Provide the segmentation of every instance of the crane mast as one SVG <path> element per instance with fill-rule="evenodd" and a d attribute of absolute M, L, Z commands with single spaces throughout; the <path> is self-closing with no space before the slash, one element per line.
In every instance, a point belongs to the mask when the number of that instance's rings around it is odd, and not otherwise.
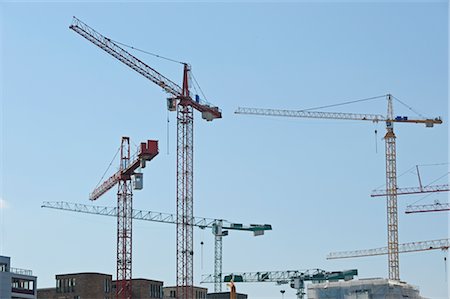
<path fill-rule="evenodd" d="M 182 88 L 125 50 L 112 40 L 99 33 L 75 17 L 74 16 L 70 28 L 118 60 L 159 86 L 166 92 L 173 96 L 168 99 L 169 111 L 177 110 L 177 197 L 176 201 L 177 221 L 176 237 L 177 241 L 177 279 L 177 299 L 194 299 L 193 278 L 193 232 L 191 220 L 193 215 L 193 109 L 201 112 L 203 119 L 210 121 L 222 117 L 221 112 L 218 107 L 196 101 L 191 98 L 188 84 L 189 80 L 190 66 L 184 62 Z"/>
<path fill-rule="evenodd" d="M 117 279 L 116 296 L 117 298 L 132 299 L 132 216 L 132 205 L 133 193 L 130 179 L 123 177 L 125 178 L 119 180 L 118 184 L 117 199 L 117 251 L 116 249 L 117 259 L 116 275 Z M 129 138 L 122 138 L 120 168 L 123 171 L 130 161 L 130 145 Z"/>
<path fill-rule="evenodd" d="M 394 131 L 393 122 L 388 121 L 394 119 L 393 114 L 392 99 L 391 94 L 387 95 L 388 102 L 386 127 L 385 142 L 386 181 L 387 203 L 387 225 L 388 247 L 388 257 L 389 279 L 400 281 L 399 270 L 398 239 L 398 218 L 397 195 L 397 181 L 396 158 L 396 137 Z"/>
<path fill-rule="evenodd" d="M 386 95 L 387 103 L 387 116 L 375 114 L 363 114 L 301 110 L 280 110 L 276 109 L 244 108 L 240 107 L 234 112 L 237 114 L 242 114 L 272 116 L 293 117 L 309 118 L 330 119 L 353 120 L 370 121 L 375 122 L 384 121 L 386 125 L 386 133 L 384 137 L 385 143 L 386 188 L 385 192 L 386 198 L 387 213 L 388 265 L 389 279 L 399 281 L 398 234 L 397 186 L 396 153 L 396 138 L 393 125 L 395 122 L 408 123 L 423 123 L 428 127 L 432 127 L 436 124 L 442 124 L 441 118 L 427 119 L 410 119 L 407 117 L 394 117 L 392 99 L 392 95 Z"/>

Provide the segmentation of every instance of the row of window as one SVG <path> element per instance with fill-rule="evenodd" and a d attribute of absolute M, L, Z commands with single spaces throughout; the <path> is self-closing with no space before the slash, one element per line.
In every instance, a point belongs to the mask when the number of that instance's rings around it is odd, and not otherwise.
<path fill-rule="evenodd" d="M 154 298 L 162 298 L 162 290 L 160 285 L 155 285 L 151 284 L 150 287 L 150 296 Z"/>
<path fill-rule="evenodd" d="M 34 281 L 17 278 L 12 278 L 12 288 L 17 289 L 25 290 L 29 290 L 33 291 L 34 289 Z"/>
<path fill-rule="evenodd" d="M 75 292 L 76 279 L 74 278 L 64 278 L 62 279 L 57 279 L 56 282 L 56 292 L 59 293 L 68 293 Z"/>
<path fill-rule="evenodd" d="M 196 294 L 195 298 L 198 299 L 205 299 L 206 297 L 206 292 L 202 291 L 197 291 L 196 289 Z"/>
<path fill-rule="evenodd" d="M 195 298 L 198 299 L 205 299 L 206 297 L 206 292 L 197 290 L 195 292 Z M 171 290 L 169 296 L 171 298 L 176 298 L 176 292 L 175 290 Z"/>

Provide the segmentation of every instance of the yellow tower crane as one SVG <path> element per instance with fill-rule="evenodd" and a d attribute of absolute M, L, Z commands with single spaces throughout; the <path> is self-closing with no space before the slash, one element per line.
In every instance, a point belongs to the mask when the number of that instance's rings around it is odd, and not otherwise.
<path fill-rule="evenodd" d="M 356 120 L 378 122 L 386 122 L 386 133 L 384 137 L 385 143 L 386 167 L 386 183 L 387 205 L 388 265 L 389 279 L 400 281 L 399 272 L 398 223 L 397 198 L 397 182 L 396 159 L 396 138 L 393 126 L 395 122 L 400 123 L 414 123 L 425 124 L 426 127 L 432 127 L 436 124 L 442 124 L 441 118 L 415 119 L 398 116 L 394 118 L 393 107 L 392 101 L 393 97 L 390 93 L 386 95 L 387 103 L 387 116 L 376 114 L 363 114 L 332 112 L 327 112 L 304 110 L 283 110 L 273 109 L 247 108 L 239 107 L 234 113 L 239 114 L 271 116 L 306 118 L 332 119 L 349 120 Z"/>

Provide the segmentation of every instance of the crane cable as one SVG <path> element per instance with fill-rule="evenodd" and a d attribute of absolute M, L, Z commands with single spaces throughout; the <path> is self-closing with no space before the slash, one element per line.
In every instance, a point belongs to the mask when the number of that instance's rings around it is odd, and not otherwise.
<path fill-rule="evenodd" d="M 173 59 L 166 57 L 150 52 L 132 46 L 119 42 L 115 40 L 109 39 L 113 42 L 123 46 L 149 55 L 162 59 L 172 62 L 182 64 L 182 65 L 186 64 L 186 63 Z"/>
<path fill-rule="evenodd" d="M 112 165 L 112 164 L 116 158 L 121 148 L 121 147 L 120 145 L 114 156 L 109 165 L 103 174 L 98 183 L 94 189 L 98 187 L 103 180 L 106 174 Z"/>
<path fill-rule="evenodd" d="M 425 187 L 430 185 L 435 182 L 441 179 L 449 174 L 449 172 L 446 173 L 438 178 L 434 180 L 425 186 Z M 414 202 L 411 204 L 409 205 L 413 205 L 420 201 L 421 201 L 426 198 L 432 195 L 433 195 L 433 193 L 429 193 L 431 194 L 428 194 L 424 196 L 418 200 Z"/>
<path fill-rule="evenodd" d="M 405 171 L 398 175 L 397 176 L 398 179 L 406 174 L 416 174 L 418 173 L 413 170 L 417 167 L 415 166 L 436 166 L 447 165 L 450 163 L 435 163 L 431 164 L 421 164 L 413 166 Z M 447 173 L 438 178 L 426 185 L 427 186 L 428 186 L 445 176 L 448 175 L 448 171 Z M 383 185 L 380 185 L 373 189 L 379 189 L 386 186 L 386 184 L 381 184 Z"/>
<path fill-rule="evenodd" d="M 341 103 L 329 105 L 317 107 L 310 108 L 306 109 L 302 109 L 301 111 L 305 111 L 321 109 L 344 105 L 351 104 L 359 102 L 367 101 L 377 99 L 386 97 L 386 95 L 381 95 L 379 96 L 378 96 L 366 98 L 356 100 L 348 101 Z"/>
<path fill-rule="evenodd" d="M 109 39 L 113 42 L 123 46 L 148 55 L 153 56 L 157 58 L 184 65 L 188 63 L 183 62 L 170 58 L 160 55 L 147 51 L 143 50 L 127 44 L 115 40 Z M 169 155 L 169 124 L 170 122 L 169 117 L 169 113 L 167 113 L 167 129 L 166 127 L 167 133 L 167 145 L 166 143 L 167 149 L 167 155 Z M 199 86 L 194 77 L 195 81 L 201 90 L 200 86 Z M 204 96 L 203 91 L 202 94 Z"/>
<path fill-rule="evenodd" d="M 421 117 L 421 118 L 425 119 L 425 117 L 420 113 L 414 110 L 413 108 L 406 104 L 396 97 L 392 95 L 393 98 L 406 107 L 411 111 Z"/>
<path fill-rule="evenodd" d="M 128 45 L 118 41 L 110 39 L 113 42 L 128 48 L 153 56 L 157 58 L 158 58 L 172 62 L 184 65 L 188 63 L 169 58 L 161 55 L 160 55 L 147 51 L 134 47 L 135 46 Z M 199 88 L 200 92 L 206 101 L 206 97 L 203 91 L 194 76 L 191 69 L 190 74 L 197 87 Z M 193 86 L 197 93 L 198 93 L 196 88 L 194 84 Z"/>
<path fill-rule="evenodd" d="M 200 92 L 202 95 L 205 101 L 208 103 L 207 99 L 202 89 L 198 83 L 191 69 L 190 73 L 191 77 L 192 77 L 193 81 L 197 86 L 199 88 Z M 195 87 L 195 85 L 193 85 L 195 90 L 197 91 Z"/>

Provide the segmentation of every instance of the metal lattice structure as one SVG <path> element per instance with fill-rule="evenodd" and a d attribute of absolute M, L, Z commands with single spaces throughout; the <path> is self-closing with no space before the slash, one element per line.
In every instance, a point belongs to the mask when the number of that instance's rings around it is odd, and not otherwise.
<path fill-rule="evenodd" d="M 386 180 L 387 206 L 387 215 L 388 257 L 389 279 L 396 280 L 400 280 L 399 269 L 398 237 L 398 218 L 397 195 L 397 181 L 396 158 L 396 138 L 393 127 L 393 122 L 387 120 L 386 124 L 385 145 Z M 388 95 L 388 101 L 387 118 L 390 120 L 394 119 L 393 114 L 392 99 L 391 95 Z"/>
<path fill-rule="evenodd" d="M 177 298 L 194 298 L 194 293 L 193 284 L 193 227 L 192 223 L 193 213 L 193 108 L 183 102 L 177 106 L 177 197 L 176 201 L 177 229 L 177 233 L 176 237 L 177 241 Z M 188 85 L 188 68 L 185 64 L 183 84 L 183 97 L 189 96 Z"/>
<path fill-rule="evenodd" d="M 222 267 L 223 237 L 228 235 L 228 230 L 241 231 L 252 231 L 254 236 L 264 235 L 264 231 L 272 230 L 271 224 L 254 224 L 246 225 L 239 223 L 232 223 L 226 220 L 198 217 L 194 217 L 191 222 L 193 226 L 203 229 L 207 228 L 211 228 L 215 239 L 214 264 L 214 273 L 215 281 L 214 286 L 215 292 L 222 292 Z M 118 217 L 117 207 L 113 207 L 97 206 L 65 202 L 61 201 L 57 202 L 49 202 L 45 201 L 40 207 L 97 215 Z M 163 223 L 177 224 L 176 215 L 173 214 L 132 209 L 132 219 L 140 220 Z"/>
<path fill-rule="evenodd" d="M 193 211 L 193 109 L 202 113 L 202 117 L 208 121 L 216 119 L 222 116 L 218 107 L 192 99 L 189 90 L 189 81 L 190 67 L 184 62 L 183 79 L 183 89 L 179 86 L 125 50 L 112 40 L 99 33 L 78 19 L 74 17 L 70 28 L 100 48 L 160 87 L 166 92 L 173 96 L 169 101 L 171 111 L 177 110 L 177 197 L 176 201 L 177 207 L 177 278 L 177 299 L 193 299 L 193 231 L 191 222 Z"/>
<path fill-rule="evenodd" d="M 447 184 L 443 184 L 439 185 L 431 185 L 420 187 L 411 187 L 397 188 L 397 195 L 408 195 L 425 193 L 444 192 L 450 191 L 449 185 Z M 372 191 L 371 196 L 372 197 L 383 197 L 387 195 L 386 190 L 387 189 L 377 189 Z"/>
<path fill-rule="evenodd" d="M 132 299 L 132 215 L 132 203 L 133 195 L 131 183 L 131 176 L 121 176 L 118 183 L 117 202 L 117 265 L 116 269 L 117 273 L 117 281 L 116 290 L 117 298 Z M 130 143 L 128 137 L 122 138 L 121 150 L 120 169 L 123 171 L 130 162 Z"/>
<path fill-rule="evenodd" d="M 224 233 L 222 230 L 223 223 L 221 221 L 213 228 L 214 230 L 215 244 L 214 267 L 214 290 L 216 293 L 222 291 L 222 283 L 221 285 L 222 279 L 222 252 L 223 248 L 222 239 Z"/>
<path fill-rule="evenodd" d="M 440 203 L 438 202 L 433 204 L 417 205 L 408 205 L 406 208 L 405 213 L 408 214 L 416 213 L 435 212 L 450 211 L 450 203 Z"/>
<path fill-rule="evenodd" d="M 358 271 L 356 269 L 341 271 L 327 271 L 319 269 L 311 269 L 307 270 L 298 270 L 276 271 L 245 272 L 237 273 L 231 273 L 223 274 L 223 282 L 243 283 L 274 282 L 278 284 L 285 284 L 290 283 L 291 287 L 297 290 L 296 294 L 298 299 L 304 298 L 305 281 L 318 282 L 346 280 L 352 280 L 354 276 L 358 275 Z M 216 279 L 215 275 L 204 275 L 202 279 L 201 283 L 214 283 Z"/>
<path fill-rule="evenodd" d="M 122 137 L 120 149 L 120 163 L 119 170 L 92 191 L 89 197 L 92 201 L 96 200 L 117 184 L 118 185 L 117 198 L 117 206 L 114 210 L 115 214 L 109 213 L 112 216 L 116 216 L 117 222 L 116 263 L 116 275 L 117 279 L 116 294 L 116 298 L 127 299 L 131 299 L 132 295 L 132 225 L 133 213 L 132 204 L 133 196 L 132 177 L 139 175 L 135 172 L 139 167 L 144 168 L 146 161 L 152 160 L 158 153 L 158 145 L 157 141 L 149 140 L 145 143 L 141 143 L 140 147 L 135 156 L 131 157 L 130 141 L 129 137 Z M 84 206 L 85 211 L 89 209 Z M 65 205 L 66 210 L 68 205 Z"/>
<path fill-rule="evenodd" d="M 419 123 L 424 124 L 428 127 L 432 127 L 436 124 L 442 124 L 441 118 L 427 119 L 410 119 L 406 117 L 394 117 L 393 112 L 392 95 L 386 95 L 387 103 L 387 117 L 376 114 L 363 114 L 332 112 L 328 112 L 301 110 L 285 110 L 252 108 L 244 108 L 240 107 L 234 112 L 237 114 L 290 117 L 328 119 L 354 120 L 378 122 L 383 120 L 386 124 L 385 144 L 386 184 L 385 196 L 387 196 L 387 218 L 388 252 L 388 263 L 389 279 L 400 281 L 399 272 L 398 245 L 398 231 L 397 186 L 396 157 L 396 138 L 393 127 L 394 122 L 405 123 Z"/>
<path fill-rule="evenodd" d="M 422 241 L 414 242 L 398 244 L 398 252 L 401 253 L 413 252 L 433 250 L 437 250 L 439 249 L 444 250 L 448 250 L 450 243 L 450 239 L 436 239 L 438 240 Z M 334 252 L 327 255 L 327 259 L 340 259 L 347 258 L 366 257 L 371 256 L 384 255 L 388 254 L 388 247 L 382 247 L 378 248 L 361 250 L 348 251 Z"/>

